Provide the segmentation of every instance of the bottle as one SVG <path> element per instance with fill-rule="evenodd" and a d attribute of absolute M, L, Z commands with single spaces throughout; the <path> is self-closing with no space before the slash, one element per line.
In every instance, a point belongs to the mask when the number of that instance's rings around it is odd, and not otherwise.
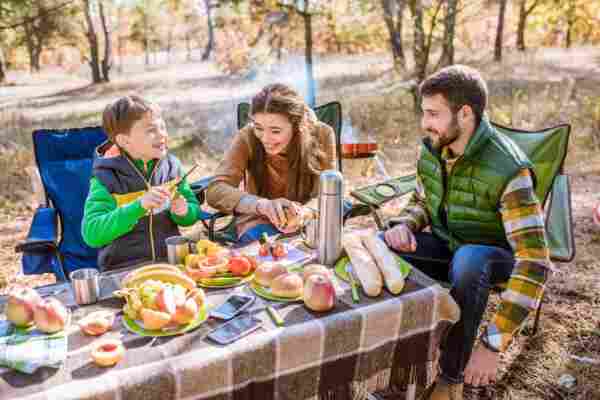
<path fill-rule="evenodd" d="M 319 202 L 318 235 L 318 259 L 320 264 L 329 266 L 333 266 L 342 254 L 343 207 L 343 177 L 341 173 L 336 170 L 327 170 L 320 173 Z"/>

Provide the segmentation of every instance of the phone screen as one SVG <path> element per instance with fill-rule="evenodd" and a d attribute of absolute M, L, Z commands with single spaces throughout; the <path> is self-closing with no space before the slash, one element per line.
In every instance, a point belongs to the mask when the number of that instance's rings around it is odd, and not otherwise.
<path fill-rule="evenodd" d="M 211 332 L 208 336 L 211 339 L 221 344 L 225 344 L 230 343 L 255 330 L 261 325 L 262 321 L 247 314 L 246 314 L 228 322 Z"/>
<path fill-rule="evenodd" d="M 221 306 L 217 307 L 214 311 L 215 316 L 220 316 L 217 314 L 221 314 L 224 316 L 232 317 L 236 315 L 244 306 L 253 301 L 253 297 L 235 295 L 231 295 Z"/>

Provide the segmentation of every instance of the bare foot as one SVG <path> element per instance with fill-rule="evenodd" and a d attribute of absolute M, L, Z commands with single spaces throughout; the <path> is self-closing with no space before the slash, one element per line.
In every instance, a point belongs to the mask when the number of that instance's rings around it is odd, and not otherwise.
<path fill-rule="evenodd" d="M 483 346 L 479 345 L 474 350 L 464 373 L 465 375 L 464 382 L 475 387 L 480 386 L 485 386 L 495 382 L 497 373 L 499 353 L 489 350 Z"/>

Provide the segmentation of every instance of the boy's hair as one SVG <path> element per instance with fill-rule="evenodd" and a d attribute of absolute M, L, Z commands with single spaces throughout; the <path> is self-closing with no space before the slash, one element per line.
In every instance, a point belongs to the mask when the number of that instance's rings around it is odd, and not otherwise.
<path fill-rule="evenodd" d="M 476 117 L 477 122 L 479 123 L 485 110 L 487 102 L 488 92 L 487 86 L 480 74 L 476 69 L 463 65 L 454 65 L 441 69 L 429 77 L 421 83 L 419 88 L 421 97 L 427 97 L 441 94 L 448 102 L 452 111 L 456 113 L 462 106 L 466 105 L 470 106 Z"/>
<path fill-rule="evenodd" d="M 119 134 L 123 134 L 128 135 L 134 123 L 142 119 L 145 114 L 149 112 L 154 113 L 160 113 L 160 108 L 155 104 L 135 95 L 123 97 L 106 106 L 103 113 L 103 118 L 102 125 L 105 132 L 111 142 L 116 143 L 115 137 Z"/>

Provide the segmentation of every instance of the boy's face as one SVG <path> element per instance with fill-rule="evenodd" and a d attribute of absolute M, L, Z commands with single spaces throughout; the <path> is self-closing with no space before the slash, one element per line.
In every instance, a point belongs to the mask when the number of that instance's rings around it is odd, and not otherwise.
<path fill-rule="evenodd" d="M 126 134 L 119 134 L 116 138 L 117 143 L 131 155 L 135 159 L 140 159 L 146 162 L 153 159 L 159 159 L 166 156 L 168 148 L 167 142 L 168 134 L 164 121 L 159 113 L 147 112 L 142 118 L 134 123 L 128 135 Z"/>

